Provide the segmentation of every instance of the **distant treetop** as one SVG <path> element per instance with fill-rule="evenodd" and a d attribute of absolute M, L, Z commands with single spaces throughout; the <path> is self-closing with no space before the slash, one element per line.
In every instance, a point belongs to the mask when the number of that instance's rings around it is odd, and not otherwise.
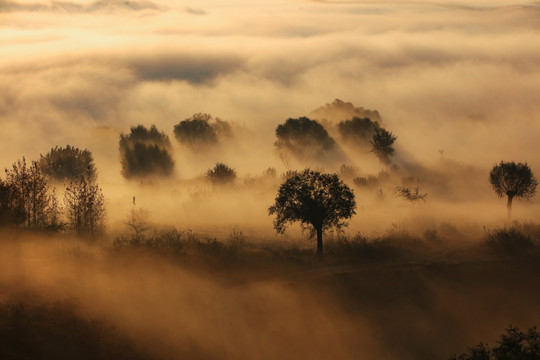
<path fill-rule="evenodd" d="M 217 144 L 219 140 L 232 135 L 232 130 L 229 123 L 218 118 L 213 119 L 210 114 L 198 113 L 189 118 L 181 121 L 174 126 L 174 133 L 177 140 L 182 144 L 199 150 L 207 146 L 211 146 Z"/>
<path fill-rule="evenodd" d="M 41 155 L 38 165 L 43 173 L 53 180 L 58 181 L 71 181 L 82 177 L 89 181 L 95 181 L 97 176 L 96 168 L 93 157 L 90 151 L 86 149 L 84 150 L 68 145 L 65 147 L 53 147 L 45 156 Z"/>
<path fill-rule="evenodd" d="M 127 178 L 154 176 L 169 176 L 172 172 L 174 165 L 174 161 L 171 154 L 171 144 L 167 135 L 160 131 L 153 125 L 148 129 L 141 124 L 135 127 L 131 127 L 131 131 L 129 135 L 123 134 L 120 135 L 120 150 L 122 169 L 122 174 Z"/>
<path fill-rule="evenodd" d="M 301 117 L 296 119 L 290 118 L 284 123 L 279 125 L 276 129 L 276 134 L 277 140 L 274 144 L 277 150 L 281 152 L 283 151 L 288 152 L 300 159 L 318 158 L 335 149 L 336 145 L 335 141 L 330 137 L 326 129 L 318 122 L 305 117 Z"/>
<path fill-rule="evenodd" d="M 308 116 L 314 119 L 322 120 L 324 119 L 335 122 L 344 121 L 353 117 L 364 118 L 368 118 L 372 121 L 382 124 L 381 116 L 377 110 L 371 110 L 360 107 L 356 107 L 350 102 L 346 102 L 336 98 L 331 104 L 326 104 L 312 111 Z"/>

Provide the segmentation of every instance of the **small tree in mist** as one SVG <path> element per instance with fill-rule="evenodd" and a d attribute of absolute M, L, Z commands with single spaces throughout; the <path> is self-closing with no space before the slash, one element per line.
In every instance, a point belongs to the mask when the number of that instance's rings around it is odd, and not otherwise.
<path fill-rule="evenodd" d="M 274 227 L 278 233 L 284 233 L 286 227 L 294 222 L 299 222 L 303 230 L 309 230 L 311 235 L 317 235 L 317 255 L 321 256 L 323 252 L 323 232 L 333 228 L 339 230 L 348 224 L 343 219 L 349 219 L 355 214 L 356 204 L 353 192 L 336 174 L 325 174 L 307 169 L 300 173 L 297 173 L 284 181 L 280 187 L 274 204 L 269 207 L 269 215 L 275 214 Z"/>
<path fill-rule="evenodd" d="M 318 159 L 335 148 L 335 141 L 329 135 L 325 128 L 319 123 L 306 117 L 301 117 L 297 119 L 290 118 L 283 124 L 278 125 L 276 132 L 277 140 L 274 144 L 279 153 L 290 153 L 300 159 Z"/>
<path fill-rule="evenodd" d="M 496 346 L 492 348 L 485 344 L 481 343 L 469 349 L 468 352 L 458 355 L 453 355 L 449 360 L 540 360 L 540 334 L 535 326 L 526 331 L 522 331 L 518 328 L 510 326 L 497 342 Z"/>
<path fill-rule="evenodd" d="M 377 130 L 381 128 L 377 121 L 372 121 L 368 118 L 354 117 L 350 120 L 343 121 L 338 124 L 338 129 L 342 138 L 347 141 L 361 147 L 368 147 L 375 134 Z"/>
<path fill-rule="evenodd" d="M 169 176 L 172 172 L 174 165 L 171 153 L 171 145 L 168 136 L 161 132 L 153 125 L 148 129 L 141 125 L 135 127 L 131 127 L 131 132 L 128 136 L 124 134 L 120 135 L 120 149 L 122 169 L 122 173 L 124 177 L 129 178 L 143 177 L 155 175 L 160 176 Z"/>
<path fill-rule="evenodd" d="M 384 129 L 380 128 L 376 130 L 371 142 L 372 148 L 371 152 L 372 152 L 378 157 L 380 161 L 386 165 L 389 165 L 391 162 L 391 157 L 395 154 L 395 150 L 393 145 L 397 137 L 390 132 Z"/>
<path fill-rule="evenodd" d="M 101 189 L 95 184 L 83 178 L 70 183 L 66 189 L 64 195 L 64 202 L 66 215 L 69 227 L 80 235 L 87 235 L 94 236 L 103 228 L 105 215 L 105 208 L 104 197 Z"/>
<path fill-rule="evenodd" d="M 231 183 L 236 179 L 236 171 L 232 168 L 222 163 L 218 162 L 214 167 L 206 172 L 206 177 L 212 184 L 217 185 L 223 185 Z"/>
<path fill-rule="evenodd" d="M 524 163 L 507 162 L 501 161 L 500 164 L 494 166 L 490 172 L 490 182 L 496 194 L 500 197 L 507 196 L 507 207 L 508 217 L 511 217 L 512 202 L 514 198 L 519 198 L 530 199 L 536 194 L 536 190 L 538 183 L 527 163 L 523 164 Z"/>
<path fill-rule="evenodd" d="M 36 161 L 32 161 L 29 167 L 24 157 L 23 159 L 13 163 L 11 169 L 6 169 L 6 179 L 3 183 L 2 206 L 7 213 L 8 217 L 15 224 L 24 224 L 26 228 L 36 230 L 45 229 L 49 229 L 51 219 L 56 221 L 59 211 L 56 200 L 55 193 L 51 192 L 45 176 L 41 171 Z"/>
<path fill-rule="evenodd" d="M 174 126 L 174 133 L 177 140 L 181 143 L 189 147 L 199 149 L 217 144 L 220 138 L 230 136 L 232 132 L 230 124 L 218 118 L 212 119 L 211 114 L 199 113 L 193 115 L 193 116 L 180 122 Z"/>
<path fill-rule="evenodd" d="M 72 181 L 84 176 L 88 181 L 93 181 L 97 178 L 97 173 L 93 157 L 90 151 L 86 149 L 82 150 L 72 146 L 68 145 L 65 147 L 53 147 L 45 156 L 41 155 L 38 164 L 42 172 L 50 178 L 56 181 Z"/>

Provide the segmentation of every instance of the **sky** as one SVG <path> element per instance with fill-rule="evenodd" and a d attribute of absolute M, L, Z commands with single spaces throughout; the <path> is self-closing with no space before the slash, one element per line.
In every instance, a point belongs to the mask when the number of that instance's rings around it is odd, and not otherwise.
<path fill-rule="evenodd" d="M 22 156 L 35 160 L 54 146 L 71 145 L 92 150 L 103 181 L 121 182 L 117 137 L 136 124 L 155 125 L 173 139 L 172 126 L 198 112 L 209 113 L 242 128 L 239 149 L 221 154 L 240 174 L 255 173 L 280 163 L 273 151 L 275 127 L 290 117 L 304 116 L 337 98 L 380 113 L 386 127 L 398 136 L 397 151 L 423 164 L 432 164 L 442 157 L 485 170 L 502 160 L 528 162 L 536 173 L 540 173 L 540 46 L 540 3 L 502 0 L 448 1 L 297 1 L 293 0 L 223 1 L 80 1 L 0 0 L 0 122 L 3 136 L 0 145 L 0 165 L 6 167 Z M 177 177 L 187 179 L 206 169 L 188 169 L 177 159 Z"/>

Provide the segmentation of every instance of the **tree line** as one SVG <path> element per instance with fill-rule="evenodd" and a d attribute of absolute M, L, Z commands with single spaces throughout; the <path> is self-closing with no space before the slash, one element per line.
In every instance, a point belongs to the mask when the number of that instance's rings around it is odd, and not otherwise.
<path fill-rule="evenodd" d="M 105 201 L 102 189 L 96 184 L 97 174 L 92 155 L 88 150 L 82 150 L 69 146 L 63 147 L 55 147 L 37 161 L 33 160 L 28 164 L 24 157 L 12 164 L 10 168 L 5 169 L 5 179 L 0 179 L 0 225 L 15 227 L 36 231 L 56 232 L 67 229 L 71 229 L 78 234 L 94 236 L 103 229 L 105 214 Z M 58 199 L 57 186 L 63 184 L 63 200 L 62 205 Z"/>

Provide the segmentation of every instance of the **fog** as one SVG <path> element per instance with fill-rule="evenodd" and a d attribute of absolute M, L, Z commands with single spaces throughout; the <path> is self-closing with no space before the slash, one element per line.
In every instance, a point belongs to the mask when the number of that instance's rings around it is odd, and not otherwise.
<path fill-rule="evenodd" d="M 475 320 L 486 325 L 471 325 L 466 319 L 481 304 L 480 297 L 498 293 L 489 285 L 475 293 L 472 303 L 455 293 L 448 277 L 438 283 L 429 269 L 407 272 L 413 287 L 417 274 L 433 303 L 421 305 L 383 303 L 380 308 L 364 298 L 355 300 L 352 286 L 373 286 L 363 268 L 359 277 L 332 288 L 343 274 L 333 268 L 319 280 L 289 283 L 291 272 L 317 271 L 287 264 L 262 266 L 264 275 L 238 279 L 232 270 L 216 280 L 213 266 L 192 266 L 152 253 L 121 254 L 119 262 L 110 254 L 112 239 L 130 231 L 125 225 L 131 209 L 145 209 L 151 230 L 174 228 L 226 242 L 232 231 L 242 231 L 248 244 L 313 249 L 315 243 L 294 224 L 284 235 L 276 235 L 268 210 L 286 171 L 310 168 L 339 174 L 356 195 L 357 210 L 342 236 L 364 235 L 375 239 L 397 231 L 421 238 L 433 228 L 446 240 L 439 251 L 450 258 L 464 246 L 480 246 L 488 230 L 508 224 L 504 199 L 497 198 L 489 183 L 489 170 L 502 160 L 528 163 L 536 176 L 540 173 L 540 60 L 539 3 L 502 0 L 462 2 L 261 0 L 249 1 L 89 1 L 0 0 L 0 168 L 7 168 L 18 159 L 36 160 L 54 147 L 69 145 L 92 151 L 107 209 L 105 233 L 96 244 L 78 243 L 68 232 L 53 240 L 9 234 L 1 281 L 5 294 L 29 291 L 50 300 L 74 297 L 85 314 L 109 320 L 154 357 L 235 358 L 327 358 L 404 359 L 446 355 L 484 339 L 493 339 L 513 318 L 525 325 L 526 311 L 538 315 L 532 302 L 525 302 L 522 313 L 515 302 L 492 320 L 484 313 Z M 170 177 L 123 178 L 118 139 L 139 124 L 156 127 L 170 138 L 174 168 Z M 320 122 L 337 145 L 334 153 L 326 158 L 300 159 L 291 154 L 281 156 L 275 147 L 277 126 L 302 115 Z M 338 130 L 339 121 L 368 116 L 397 137 L 391 165 L 381 163 L 373 153 L 343 140 Z M 232 135 L 201 151 L 176 141 L 173 126 L 201 112 L 229 123 Z M 393 331 L 381 324 L 386 304 L 398 317 L 400 307 L 418 330 L 447 321 L 439 330 L 449 341 L 432 340 L 441 347 L 423 355 L 413 345 L 429 331 L 420 331 L 410 347 L 394 343 L 407 326 L 400 322 Z M 539 197 L 514 202 L 513 219 L 523 224 L 536 222 L 540 213 Z M 220 161 L 237 171 L 236 181 L 223 187 L 211 183 L 204 174 Z M 409 202 L 394 194 L 396 185 L 419 186 L 426 201 Z M 504 267 L 491 266 L 477 278 L 491 282 Z M 375 185 L 359 186 L 356 177 L 377 180 Z M 339 173 L 344 163 L 354 169 L 354 176 Z M 468 247 L 458 262 L 471 261 Z M 399 283 L 394 267 L 388 281 Z M 459 285 L 473 292 L 474 281 Z M 269 168 L 277 169 L 275 178 L 264 172 Z M 357 310 L 367 303 L 373 313 Z M 374 278 L 385 278 L 381 267 Z M 404 297 L 415 292 L 406 288 Z"/>

